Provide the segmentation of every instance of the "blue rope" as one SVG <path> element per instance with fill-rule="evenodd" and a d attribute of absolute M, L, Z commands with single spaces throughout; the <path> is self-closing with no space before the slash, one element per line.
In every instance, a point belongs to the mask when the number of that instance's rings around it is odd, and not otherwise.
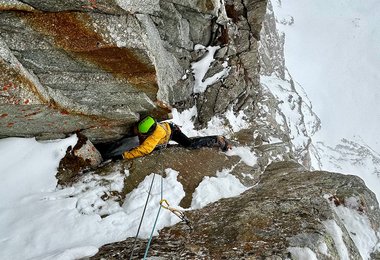
<path fill-rule="evenodd" d="M 160 214 L 161 208 L 161 204 L 159 207 L 158 213 L 157 213 L 155 221 L 152 229 L 151 232 L 149 240 L 145 250 L 144 259 L 145 260 L 147 256 L 150 246 L 153 236 L 154 231 L 158 220 L 158 218 Z M 161 201 L 163 198 L 163 178 L 161 175 Z"/>
<path fill-rule="evenodd" d="M 133 257 L 133 255 L 137 240 L 137 238 L 139 234 L 142 223 L 145 213 L 146 209 L 149 199 L 151 192 L 151 191 L 155 177 L 155 173 L 153 173 L 153 176 L 149 190 L 145 205 L 143 210 L 142 217 L 141 217 L 139 225 L 132 249 L 131 254 L 129 259 L 131 260 Z"/>

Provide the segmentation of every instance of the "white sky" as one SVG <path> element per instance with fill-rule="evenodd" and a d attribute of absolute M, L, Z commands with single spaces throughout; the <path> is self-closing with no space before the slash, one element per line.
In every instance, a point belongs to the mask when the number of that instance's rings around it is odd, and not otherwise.
<path fill-rule="evenodd" d="M 335 143 L 343 137 L 361 136 L 368 145 L 380 153 L 380 143 L 377 133 L 380 128 L 380 76 L 379 72 L 380 64 L 380 0 L 374 0 L 284 0 L 280 9 L 277 0 L 272 1 L 278 19 L 294 17 L 294 24 L 290 26 L 280 26 L 280 30 L 286 32 L 285 53 L 286 65 L 292 75 L 305 89 L 313 104 L 314 110 L 322 120 L 322 129 L 316 137 L 325 141 L 330 145 Z"/>

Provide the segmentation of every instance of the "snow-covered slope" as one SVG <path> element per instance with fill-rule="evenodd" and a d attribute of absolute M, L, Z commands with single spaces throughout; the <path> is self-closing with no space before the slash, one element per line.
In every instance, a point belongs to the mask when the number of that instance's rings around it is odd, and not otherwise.
<path fill-rule="evenodd" d="M 355 141 L 344 139 L 342 139 L 341 143 L 333 147 L 320 142 L 316 143 L 318 160 L 314 161 L 314 168 L 343 173 L 356 175 L 362 178 L 370 189 L 376 194 L 378 201 L 380 201 L 380 155 L 367 145 L 363 141 L 359 139 Z"/>
<path fill-rule="evenodd" d="M 380 97 L 380 89 L 378 85 L 380 79 L 378 71 L 380 64 L 380 2 L 376 0 L 359 1 L 351 0 L 305 0 L 301 2 L 297 0 L 271 0 L 277 19 L 277 28 L 285 34 L 285 55 L 286 65 L 292 75 L 306 90 L 314 105 L 314 110 L 322 120 L 322 128 L 317 135 L 318 141 L 322 141 L 328 144 L 338 144 L 342 138 L 350 139 L 354 136 L 360 135 L 366 143 L 380 153 L 380 143 L 378 136 L 380 112 L 378 101 Z"/>
<path fill-rule="evenodd" d="M 373 68 L 378 67 L 379 60 L 375 60 L 371 57 L 366 60 L 368 53 L 378 56 L 380 50 L 373 40 L 380 40 L 380 34 L 377 26 L 379 19 L 374 10 L 380 10 L 380 5 L 378 1 L 370 1 L 364 5 L 355 1 L 305 1 L 301 4 L 297 1 L 287 1 L 273 0 L 268 6 L 267 16 L 274 15 L 274 19 L 267 17 L 265 26 L 273 28 L 267 30 L 264 37 L 272 42 L 270 47 L 278 51 L 264 52 L 267 56 L 271 56 L 276 66 L 264 66 L 262 73 L 267 74 L 273 73 L 271 77 L 281 78 L 285 75 L 277 72 L 283 65 L 293 76 L 294 85 L 305 89 L 312 101 L 306 105 L 312 109 L 320 116 L 322 128 L 317 131 L 307 131 L 310 143 L 310 157 L 312 161 L 312 168 L 357 175 L 366 181 L 367 186 L 379 196 L 380 187 L 378 141 L 376 137 L 376 131 L 379 127 L 376 118 L 380 115 L 376 105 L 379 97 L 379 90 L 375 86 L 379 80 Z M 303 110 L 297 117 L 307 116 L 310 112 Z M 284 82 L 279 85 L 284 90 L 289 83 Z M 301 121 L 297 119 L 290 120 L 293 124 Z M 272 92 L 276 93 L 276 89 L 272 87 Z M 268 81 L 266 76 L 263 84 Z M 302 100 L 308 100 L 307 96 Z M 286 106 L 287 102 L 282 105 Z"/>

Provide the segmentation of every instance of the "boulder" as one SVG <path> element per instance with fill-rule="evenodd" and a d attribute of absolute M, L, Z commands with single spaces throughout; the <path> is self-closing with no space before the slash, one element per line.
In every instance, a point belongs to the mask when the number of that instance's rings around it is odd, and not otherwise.
<path fill-rule="evenodd" d="M 95 169 L 101 164 L 103 160 L 101 155 L 99 152 L 87 137 L 80 133 L 77 133 L 78 141 L 74 147 L 68 146 L 65 156 L 61 159 L 56 176 L 59 185 L 67 186 L 73 183 L 86 171 Z"/>

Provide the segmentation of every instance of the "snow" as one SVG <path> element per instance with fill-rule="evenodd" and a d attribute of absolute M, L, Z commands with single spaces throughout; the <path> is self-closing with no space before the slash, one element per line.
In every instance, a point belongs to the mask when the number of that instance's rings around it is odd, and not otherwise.
<path fill-rule="evenodd" d="M 330 254 L 328 252 L 328 248 L 326 244 L 326 243 L 323 242 L 318 245 L 318 249 L 320 253 L 326 256 L 330 256 Z"/>
<path fill-rule="evenodd" d="M 279 111 L 276 109 L 276 122 L 288 131 L 292 141 L 292 143 L 295 147 L 296 151 L 303 151 L 309 142 L 309 138 L 317 131 L 318 119 L 311 109 L 311 103 L 304 91 L 300 86 L 294 87 L 289 81 L 279 78 L 274 74 L 270 76 L 260 75 L 260 81 L 263 87 L 267 89 L 274 96 L 278 102 Z"/>
<path fill-rule="evenodd" d="M 105 201 L 98 198 L 102 196 L 111 197 L 109 191 L 116 192 L 114 191 L 121 192 L 124 186 L 124 175 L 117 173 L 113 173 L 107 176 L 91 175 L 85 176 L 71 187 L 62 190 L 60 196 L 64 195 L 77 198 L 76 208 L 80 213 L 85 214 L 92 214 L 94 213 L 102 216 L 115 213 L 121 211 L 119 204 L 116 200 L 111 198 Z"/>
<path fill-rule="evenodd" d="M 197 110 L 196 106 L 194 106 L 181 112 L 174 108 L 172 112 L 173 118 L 172 122 L 180 127 L 183 133 L 190 137 L 198 136 L 221 135 L 225 135 L 228 137 L 230 133 L 239 131 L 243 129 L 249 128 L 249 120 L 243 111 L 239 111 L 236 115 L 231 109 L 227 110 L 224 116 L 223 120 L 223 116 L 214 116 L 208 123 L 206 128 L 198 130 L 195 130 L 195 126 L 194 121 L 197 116 Z"/>
<path fill-rule="evenodd" d="M 248 188 L 241 184 L 240 182 L 234 175 L 230 174 L 231 169 L 224 169 L 223 171 L 217 172 L 216 177 L 210 177 L 206 176 L 199 185 L 196 189 L 193 195 L 193 199 L 191 205 L 191 209 L 198 209 L 203 207 L 210 203 L 214 202 L 222 198 L 227 198 L 239 195 L 243 192 L 248 189 Z"/>
<path fill-rule="evenodd" d="M 153 175 L 148 176 L 128 197 L 122 208 L 116 200 L 111 198 L 105 201 L 101 198 L 122 190 L 124 178 L 128 172 L 116 172 L 106 176 L 101 176 L 93 174 L 83 176 L 80 180 L 71 187 L 63 188 L 57 188 L 57 181 L 55 177 L 60 159 L 64 156 L 67 147 L 75 145 L 77 140 L 76 135 L 66 139 L 46 142 L 38 142 L 34 139 L 10 138 L 0 140 L 0 171 L 2 178 L 0 185 L 0 190 L 2 198 L 0 206 L 0 259 L 76 259 L 94 255 L 103 244 L 122 240 L 129 236 L 136 236 L 136 222 L 140 219 L 147 192 L 147 188 Z M 175 208 L 184 194 L 182 186 L 176 179 L 177 173 L 170 169 L 166 169 L 167 177 L 163 179 L 165 197 Z M 158 209 L 161 196 L 160 178 L 157 174 L 149 202 L 146 216 L 153 216 Z M 157 226 L 158 229 L 177 223 L 179 219 L 168 211 L 162 213 Z M 147 237 L 151 230 L 151 219 L 147 217 L 140 232 L 140 237 Z M 136 198 L 139 193 L 141 200 L 132 201 Z"/>
<path fill-rule="evenodd" d="M 249 166 L 253 167 L 257 162 L 257 157 L 255 153 L 251 151 L 251 148 L 242 146 L 238 146 L 240 147 L 231 147 L 233 148 L 228 151 L 227 150 L 226 155 L 231 156 L 239 156 L 244 163 Z"/>
<path fill-rule="evenodd" d="M 321 147 L 318 146 L 319 150 L 319 161 L 313 160 L 313 167 L 317 169 L 322 169 L 328 171 L 335 172 L 339 172 L 345 174 L 353 174 L 358 176 L 363 179 L 366 185 L 371 191 L 375 193 L 378 201 L 380 201 L 380 177 L 378 171 L 379 164 L 374 163 L 371 157 L 357 157 L 356 153 L 350 154 L 346 153 L 343 159 L 341 154 L 336 151 L 331 150 L 327 151 Z M 321 163 L 321 165 L 317 164 Z"/>
<path fill-rule="evenodd" d="M 51 173 L 55 171 L 60 160 L 64 157 L 67 147 L 75 145 L 77 141 L 77 137 L 73 136 L 68 139 L 42 143 L 38 142 L 33 138 L 27 139 L 14 138 L 0 139 L 0 172 L 2 175 L 0 186 L 1 207 L 4 208 L 30 195 L 40 192 L 47 192 L 55 189 L 58 180 Z M 12 192 L 6 187 L 12 187 Z"/>
<path fill-rule="evenodd" d="M 76 259 L 80 259 L 85 256 L 91 256 L 95 255 L 98 251 L 98 248 L 96 247 L 86 246 L 88 247 L 82 247 L 74 248 L 66 250 L 62 253 L 53 254 L 47 257 L 39 258 L 37 259 L 44 260 L 52 260 L 50 259 L 59 260 Z"/>
<path fill-rule="evenodd" d="M 249 127 L 246 115 L 241 110 L 236 116 L 231 110 L 227 110 L 224 116 L 227 119 L 228 123 L 221 117 L 215 116 L 211 119 L 206 128 L 199 130 L 194 130 L 194 120 L 197 115 L 197 110 L 195 106 L 180 113 L 174 108 L 172 112 L 173 116 L 173 123 L 174 123 L 180 126 L 182 131 L 189 137 L 198 136 L 220 135 L 224 135 L 228 137 L 231 132 L 236 132 Z M 226 156 L 239 156 L 243 162 L 249 166 L 253 167 L 257 162 L 257 156 L 254 151 L 251 151 L 251 148 L 247 146 L 233 146 L 230 150 L 226 152 Z M 229 130 L 228 125 L 230 128 Z"/>
<path fill-rule="evenodd" d="M 323 221 L 323 223 L 325 227 L 327 232 L 332 238 L 334 242 L 339 256 L 341 260 L 349 260 L 349 254 L 346 246 L 344 242 L 342 237 L 343 233 L 341 229 L 334 220 L 325 220 L 327 221 Z"/>
<path fill-rule="evenodd" d="M 146 198 L 148 194 L 149 188 L 153 177 L 153 173 L 144 179 L 144 181 L 139 184 L 139 186 L 126 196 L 123 206 L 124 211 L 128 217 L 128 225 L 130 226 L 127 233 L 127 236 L 135 236 L 140 220 Z M 146 212 L 146 216 L 142 222 L 142 226 L 147 228 L 142 228 L 138 237 L 146 238 L 150 235 L 154 222 L 156 213 L 159 208 L 161 197 L 161 176 L 157 175 L 155 178 Z M 171 169 L 166 169 L 165 171 L 167 176 L 163 181 L 163 199 L 167 200 L 171 206 L 177 209 L 182 210 L 178 205 L 181 200 L 185 195 L 182 184 L 177 181 L 178 172 Z M 163 211 L 160 215 L 160 217 L 153 235 L 158 235 L 157 230 L 161 229 L 164 227 L 173 225 L 181 220 L 169 211 Z"/>
<path fill-rule="evenodd" d="M 313 136 L 313 143 L 310 147 L 312 165 L 314 169 L 357 175 L 364 180 L 368 188 L 372 190 L 380 202 L 380 186 L 379 165 L 371 157 L 361 154 L 362 150 L 356 154 L 346 150 L 344 154 L 332 150 L 320 149 L 318 142 L 320 141 L 332 147 L 343 144 L 341 140 L 345 138 L 349 140 L 364 139 L 358 143 L 370 144 L 366 146 L 375 157 L 379 158 L 380 144 L 377 133 L 379 128 L 380 111 L 377 104 L 380 96 L 380 90 L 377 86 L 380 78 L 376 70 L 380 65 L 380 44 L 379 12 L 380 8 L 380 2 L 376 0 L 370 0 L 363 3 L 354 0 L 320 1 L 306 0 L 301 2 L 293 0 L 284 1 L 276 0 L 272 2 L 279 30 L 285 33 L 285 64 L 295 81 L 294 88 L 303 99 L 302 112 L 307 117 L 312 116 L 310 108 L 320 117 L 322 124 L 322 129 Z M 274 85 L 278 84 L 285 89 L 290 89 L 286 84 L 273 76 L 262 79 L 264 83 L 281 101 L 286 98 L 279 88 Z M 289 110 L 282 104 L 292 137 L 298 134 L 288 121 L 297 122 L 298 118 L 289 116 Z M 305 129 L 309 135 L 314 132 L 313 121 L 305 121 Z M 296 144 L 302 144 L 302 138 L 295 138 Z M 313 106 L 308 101 L 310 96 Z M 282 122 L 279 116 L 277 122 Z"/>
<path fill-rule="evenodd" d="M 225 114 L 230 126 L 232 127 L 233 132 L 238 132 L 243 129 L 245 129 L 249 127 L 249 125 L 246 119 L 247 119 L 247 117 L 244 112 L 245 111 L 240 110 L 236 116 L 232 109 L 229 109 Z"/>
<path fill-rule="evenodd" d="M 341 205 L 336 207 L 334 203 L 330 202 L 331 206 L 342 221 L 352 240 L 358 249 L 362 259 L 371 259 L 370 255 L 377 244 L 378 238 L 375 231 L 372 229 L 370 221 L 366 215 L 359 211 L 360 207 L 360 203 L 358 199 L 354 197 L 345 199 L 345 206 Z M 329 195 L 324 197 L 330 197 Z"/>
<path fill-rule="evenodd" d="M 207 88 L 209 86 L 215 83 L 219 80 L 225 78 L 228 74 L 230 70 L 229 66 L 227 61 L 223 62 L 223 69 L 210 77 L 205 79 L 204 77 L 211 67 L 213 62 L 215 61 L 214 56 L 216 51 L 220 49 L 220 46 L 210 46 L 206 47 L 199 44 L 194 46 L 194 50 L 206 50 L 205 55 L 198 61 L 191 64 L 192 71 L 194 75 L 194 84 L 193 93 L 203 93 Z"/>
<path fill-rule="evenodd" d="M 316 255 L 310 248 L 306 247 L 289 247 L 288 250 L 291 254 L 292 255 L 292 259 L 299 260 L 316 260 L 318 259 Z"/>

